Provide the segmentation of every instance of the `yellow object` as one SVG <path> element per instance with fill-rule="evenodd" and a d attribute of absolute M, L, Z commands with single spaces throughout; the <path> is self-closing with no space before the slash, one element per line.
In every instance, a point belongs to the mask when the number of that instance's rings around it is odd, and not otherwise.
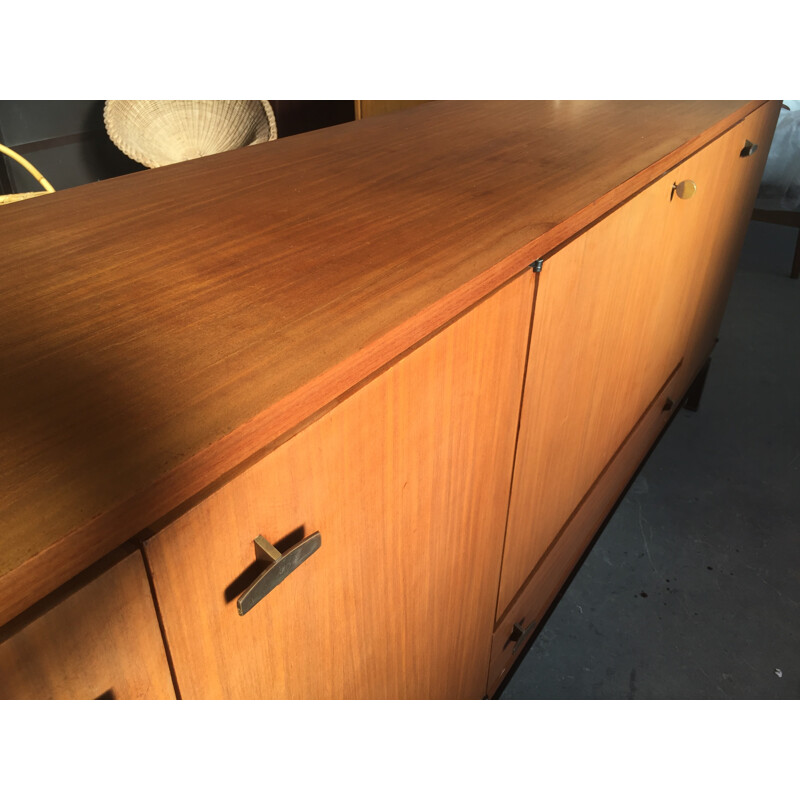
<path fill-rule="evenodd" d="M 0 143 L 0 152 L 8 156 L 20 164 L 41 184 L 45 191 L 41 192 L 28 192 L 5 195 L 0 195 L 0 204 L 7 204 L 42 194 L 55 192 L 54 188 L 34 166 L 24 158 L 9 148 Z"/>

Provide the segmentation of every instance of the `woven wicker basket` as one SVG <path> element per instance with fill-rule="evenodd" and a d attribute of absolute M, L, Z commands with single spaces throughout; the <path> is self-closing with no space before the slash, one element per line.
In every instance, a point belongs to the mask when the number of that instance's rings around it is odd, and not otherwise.
<path fill-rule="evenodd" d="M 148 167 L 157 167 L 277 139 L 277 128 L 272 108 L 268 101 L 136 101 L 110 100 L 105 102 L 104 115 L 105 126 L 109 136 L 116 146 L 130 158 Z"/>
<path fill-rule="evenodd" d="M 0 143 L 0 152 L 16 161 L 22 166 L 44 187 L 43 191 L 24 192 L 11 194 L 0 195 L 0 205 L 9 204 L 41 195 L 55 192 L 54 188 L 32 164 L 13 150 Z"/>

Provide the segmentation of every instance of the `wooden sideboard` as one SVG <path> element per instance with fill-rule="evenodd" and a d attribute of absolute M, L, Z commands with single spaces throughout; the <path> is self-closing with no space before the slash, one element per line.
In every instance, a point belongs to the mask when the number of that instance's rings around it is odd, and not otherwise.
<path fill-rule="evenodd" d="M 2 317 L 0 496 L 0 697 L 365 698 L 479 698 L 496 691 L 616 500 L 705 365 L 714 343 L 777 117 L 778 102 L 442 102 L 25 201 L 0 212 Z M 248 591 L 260 598 L 252 607 L 236 601 Z"/>

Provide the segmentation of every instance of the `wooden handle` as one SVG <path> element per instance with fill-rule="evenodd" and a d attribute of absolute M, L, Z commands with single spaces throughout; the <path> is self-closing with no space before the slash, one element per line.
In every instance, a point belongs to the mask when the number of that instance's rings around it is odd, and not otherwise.
<path fill-rule="evenodd" d="M 269 565 L 259 576 L 240 596 L 237 601 L 237 607 L 239 615 L 244 615 L 277 586 L 292 572 L 321 547 L 321 534 L 317 531 L 289 549 L 286 553 L 282 554 L 260 535 L 254 541 L 257 561 L 268 561 Z"/>

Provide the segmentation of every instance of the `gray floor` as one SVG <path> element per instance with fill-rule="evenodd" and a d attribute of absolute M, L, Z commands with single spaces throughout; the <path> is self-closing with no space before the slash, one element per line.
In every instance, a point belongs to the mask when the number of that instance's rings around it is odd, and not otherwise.
<path fill-rule="evenodd" d="M 501 699 L 567 698 L 760 699 L 800 698 L 800 282 L 788 278 L 796 235 L 795 229 L 751 222 L 699 412 L 681 410 L 640 473 L 561 600 L 502 693 Z"/>

